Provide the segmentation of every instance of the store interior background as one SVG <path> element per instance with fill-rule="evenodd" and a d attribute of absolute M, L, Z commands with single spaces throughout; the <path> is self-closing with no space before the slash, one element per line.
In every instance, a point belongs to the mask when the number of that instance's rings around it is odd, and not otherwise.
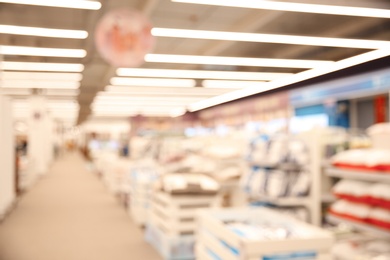
<path fill-rule="evenodd" d="M 369 169 L 368 178 L 357 177 L 363 184 L 390 184 L 390 128 L 390 3 L 385 0 L 295 0 L 263 1 L 282 4 L 278 8 L 248 7 L 251 1 L 232 1 L 160 0 L 114 0 L 86 1 L 98 4 L 91 8 L 68 8 L 45 6 L 33 0 L 20 4 L 0 0 L 0 229 L 18 208 L 18 204 L 43 180 L 49 177 L 54 165 L 70 154 L 80 154 L 89 174 L 96 175 L 129 216 L 129 220 L 145 228 L 145 242 L 154 246 L 164 259 L 238 259 L 231 249 L 215 247 L 207 235 L 193 236 L 201 228 L 213 231 L 206 221 L 212 219 L 237 218 L 233 208 L 259 204 L 276 209 L 286 208 L 320 231 L 326 230 L 323 243 L 330 246 L 308 248 L 298 243 L 297 250 L 319 250 L 312 259 L 383 259 L 390 259 L 390 189 L 382 194 L 387 206 L 369 206 L 383 209 L 381 226 L 334 215 L 335 204 L 342 199 L 334 194 L 338 183 L 352 179 L 358 169 L 346 169 L 349 173 L 337 173 L 334 156 L 348 149 L 379 150 L 380 164 L 389 166 L 385 170 Z M 143 192 L 170 194 L 167 187 L 155 186 L 167 175 L 184 170 L 212 177 L 219 187 L 214 196 L 213 212 L 199 214 L 199 226 L 191 227 L 190 238 L 176 233 L 158 228 L 158 216 L 150 217 L 154 204 L 153 199 L 139 195 Z M 96 46 L 97 25 L 111 10 L 135 10 L 151 21 L 154 45 L 150 52 L 142 57 L 142 62 L 131 68 L 108 61 Z M 268 171 L 286 171 L 279 165 L 256 159 L 263 141 L 271 148 L 272 140 L 289 143 L 299 139 L 305 147 L 306 169 L 310 174 L 306 192 L 295 196 L 283 195 L 252 194 L 245 183 L 249 175 L 261 169 Z M 297 3 L 310 5 L 307 11 L 286 10 Z M 296 259 L 290 251 L 269 251 L 268 255 L 287 254 L 286 259 Z M 364 246 L 371 242 L 386 246 L 372 252 Z M 320 5 L 335 6 L 339 14 L 330 14 Z M 59 29 L 63 31 L 35 31 L 30 27 Z M 202 192 L 189 191 L 187 195 L 196 200 Z M 177 252 L 171 248 L 189 246 L 190 250 Z M 137 205 L 136 199 L 145 200 L 146 205 Z M 356 187 L 351 187 L 352 194 L 360 194 Z M 345 211 L 361 210 L 350 205 Z M 291 246 L 281 240 L 280 248 Z M 349 256 L 338 252 L 351 249 Z M 217 32 L 233 32 L 228 37 Z M 355 8 L 366 8 L 360 15 Z M 355 250 L 348 247 L 354 240 Z M 67 36 L 65 30 L 75 30 Z M 264 252 L 251 257 L 265 256 Z"/>

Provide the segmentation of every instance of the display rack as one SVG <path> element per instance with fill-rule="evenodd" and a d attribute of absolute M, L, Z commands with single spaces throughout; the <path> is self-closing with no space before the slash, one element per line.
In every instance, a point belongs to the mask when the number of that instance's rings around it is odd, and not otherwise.
<path fill-rule="evenodd" d="M 390 238 L 390 231 L 387 231 L 368 224 L 361 223 L 340 217 L 329 214 L 325 217 L 330 223 L 337 224 L 346 224 L 352 227 L 357 230 L 365 232 L 369 232 L 380 237 L 383 237 Z"/>
<path fill-rule="evenodd" d="M 303 197 L 282 197 L 278 198 L 256 197 L 250 200 L 256 202 L 266 203 L 281 207 L 305 207 L 309 212 L 310 223 L 317 226 L 321 226 L 322 220 L 321 205 L 322 200 L 321 187 L 322 165 L 323 159 L 322 160 L 320 137 L 314 130 L 310 132 L 302 133 L 295 138 L 297 138 L 305 143 L 309 151 L 310 161 L 308 168 L 311 175 L 310 190 L 308 195 Z M 251 161 L 248 163 L 250 167 L 265 168 L 267 169 L 276 167 L 275 165 L 264 163 L 259 164 Z M 291 170 L 291 165 L 282 165 L 281 169 Z"/>
<path fill-rule="evenodd" d="M 367 171 L 355 170 L 344 169 L 332 167 L 327 167 L 325 171 L 328 176 L 333 177 L 351 179 L 366 181 L 371 182 L 378 182 L 390 183 L 390 173 L 386 172 Z"/>

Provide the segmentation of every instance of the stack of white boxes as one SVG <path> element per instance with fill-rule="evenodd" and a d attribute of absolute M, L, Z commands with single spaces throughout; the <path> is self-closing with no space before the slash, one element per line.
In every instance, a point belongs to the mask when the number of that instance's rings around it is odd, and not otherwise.
<path fill-rule="evenodd" d="M 153 197 L 147 226 L 146 235 L 147 241 L 153 245 L 165 259 L 195 259 L 194 253 L 195 235 L 197 227 L 196 213 L 200 209 L 209 208 L 216 204 L 216 195 L 174 195 L 163 192 L 156 192 Z"/>

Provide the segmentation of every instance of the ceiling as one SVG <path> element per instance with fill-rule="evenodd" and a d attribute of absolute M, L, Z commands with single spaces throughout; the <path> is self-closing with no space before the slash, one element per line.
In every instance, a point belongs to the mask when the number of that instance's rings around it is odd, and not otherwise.
<path fill-rule="evenodd" d="M 74 122 L 81 123 L 92 116 L 111 117 L 125 117 L 137 114 L 168 116 L 178 115 L 198 102 L 201 106 L 194 106 L 195 110 L 214 105 L 201 100 L 214 100 L 221 95 L 228 101 L 243 96 L 258 93 L 269 88 L 268 85 L 259 84 L 251 88 L 258 88 L 254 91 L 228 93 L 234 91 L 230 88 L 202 88 L 203 81 L 202 76 L 195 78 L 194 87 L 181 88 L 156 86 L 152 87 L 128 86 L 126 82 L 121 86 L 107 87 L 113 83 L 111 79 L 116 76 L 118 70 L 102 59 L 94 45 L 94 32 L 96 24 L 105 13 L 117 8 L 127 8 L 136 9 L 148 16 L 154 28 L 168 28 L 249 33 L 341 38 L 390 41 L 390 18 L 375 18 L 346 15 L 335 15 L 269 10 L 174 2 L 170 0 L 102 0 L 100 10 L 85 10 L 6 3 L 0 0 L 0 25 L 10 25 L 87 31 L 89 35 L 86 39 L 72 39 L 18 35 L 11 33 L 0 33 L 0 46 L 23 46 L 53 48 L 80 49 L 87 51 L 86 56 L 80 58 L 50 57 L 19 55 L 3 55 L 3 61 L 54 63 L 79 63 L 84 65 L 79 89 L 61 89 L 60 85 L 55 89 L 50 89 L 45 92 L 51 102 L 70 100 L 69 109 L 56 114 L 67 114 L 66 119 L 73 118 Z M 153 54 L 191 55 L 229 57 L 287 59 L 326 61 L 338 62 L 376 49 L 359 48 L 352 44 L 350 47 L 337 47 L 309 45 L 298 42 L 294 44 L 238 41 L 234 40 L 197 39 L 157 36 Z M 316 69 L 330 65 L 325 63 L 305 68 L 299 68 L 287 64 L 274 66 L 268 63 L 257 66 L 233 63 L 228 65 L 208 64 L 193 64 L 189 62 L 174 63 L 170 57 L 169 62 L 145 62 L 139 67 L 147 69 L 163 69 L 217 71 L 261 72 L 284 73 L 273 75 L 287 78 L 312 68 Z M 386 0 L 296 0 L 279 2 L 295 2 L 315 4 L 334 5 L 390 9 L 390 2 Z M 3 92 L 10 94 L 21 102 L 32 92 L 24 87 L 7 89 L 3 85 Z M 279 87 L 279 81 L 270 87 Z M 4 73 L 14 71 L 6 68 Z"/>

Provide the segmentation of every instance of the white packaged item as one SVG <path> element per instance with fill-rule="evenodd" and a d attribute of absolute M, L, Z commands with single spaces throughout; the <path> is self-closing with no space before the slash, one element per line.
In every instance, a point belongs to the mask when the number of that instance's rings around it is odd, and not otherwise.
<path fill-rule="evenodd" d="M 218 180 L 223 182 L 228 180 L 235 179 L 239 178 L 240 177 L 242 173 L 242 169 L 240 167 L 236 166 L 231 166 L 216 172 L 214 175 Z"/>
<path fill-rule="evenodd" d="M 333 187 L 333 192 L 336 194 L 340 194 L 351 195 L 356 197 L 360 197 L 368 195 L 368 192 L 370 188 L 370 184 L 366 182 L 345 179 L 340 181 Z"/>
<path fill-rule="evenodd" d="M 288 183 L 287 173 L 282 171 L 270 171 L 268 172 L 267 185 L 267 194 L 270 198 L 274 198 L 283 197 L 287 195 L 289 182 Z"/>
<path fill-rule="evenodd" d="M 374 168 L 377 167 L 386 167 L 390 168 L 390 150 L 382 149 L 357 149 L 355 150 L 350 150 L 342 152 L 336 155 L 332 159 L 332 163 L 337 165 L 338 164 L 350 165 L 355 166 L 362 166 Z"/>
<path fill-rule="evenodd" d="M 250 180 L 248 184 L 250 192 L 251 195 L 256 198 L 257 197 L 265 196 L 266 194 L 266 190 L 267 175 L 266 171 L 263 169 L 259 169 L 255 171 L 254 171 Z"/>
<path fill-rule="evenodd" d="M 291 140 L 288 144 L 288 150 L 289 152 L 288 161 L 300 165 L 308 165 L 310 161 L 309 157 L 310 159 L 309 153 L 306 146 L 302 141 L 298 140 Z"/>
<path fill-rule="evenodd" d="M 371 220 L 377 220 L 382 222 L 387 223 L 388 226 L 390 226 L 390 210 L 379 208 L 373 208 L 369 213 L 368 218 Z"/>
<path fill-rule="evenodd" d="M 216 193 L 220 189 L 220 185 L 216 181 L 209 177 L 204 175 L 198 174 L 168 174 L 162 177 L 162 187 L 165 192 L 172 193 Z"/>
<path fill-rule="evenodd" d="M 367 195 L 371 196 L 369 197 L 377 198 L 389 201 L 390 203 L 390 184 L 385 184 L 379 183 L 377 184 L 373 184 L 367 191 Z"/>
<path fill-rule="evenodd" d="M 369 134 L 372 139 L 373 146 L 374 148 L 385 149 L 390 149 L 390 123 L 379 123 L 381 124 L 376 124 L 372 126 L 367 129 L 367 133 Z"/>
<path fill-rule="evenodd" d="M 294 182 L 292 184 L 291 182 L 289 196 L 298 197 L 307 195 L 309 192 L 311 180 L 311 176 L 309 172 L 305 171 L 300 171 L 302 172 L 299 172 Z"/>
<path fill-rule="evenodd" d="M 369 216 L 372 209 L 372 208 L 366 205 L 354 203 L 344 200 L 340 200 L 331 205 L 331 211 L 338 214 L 340 214 L 346 215 L 362 220 L 366 220 Z"/>

